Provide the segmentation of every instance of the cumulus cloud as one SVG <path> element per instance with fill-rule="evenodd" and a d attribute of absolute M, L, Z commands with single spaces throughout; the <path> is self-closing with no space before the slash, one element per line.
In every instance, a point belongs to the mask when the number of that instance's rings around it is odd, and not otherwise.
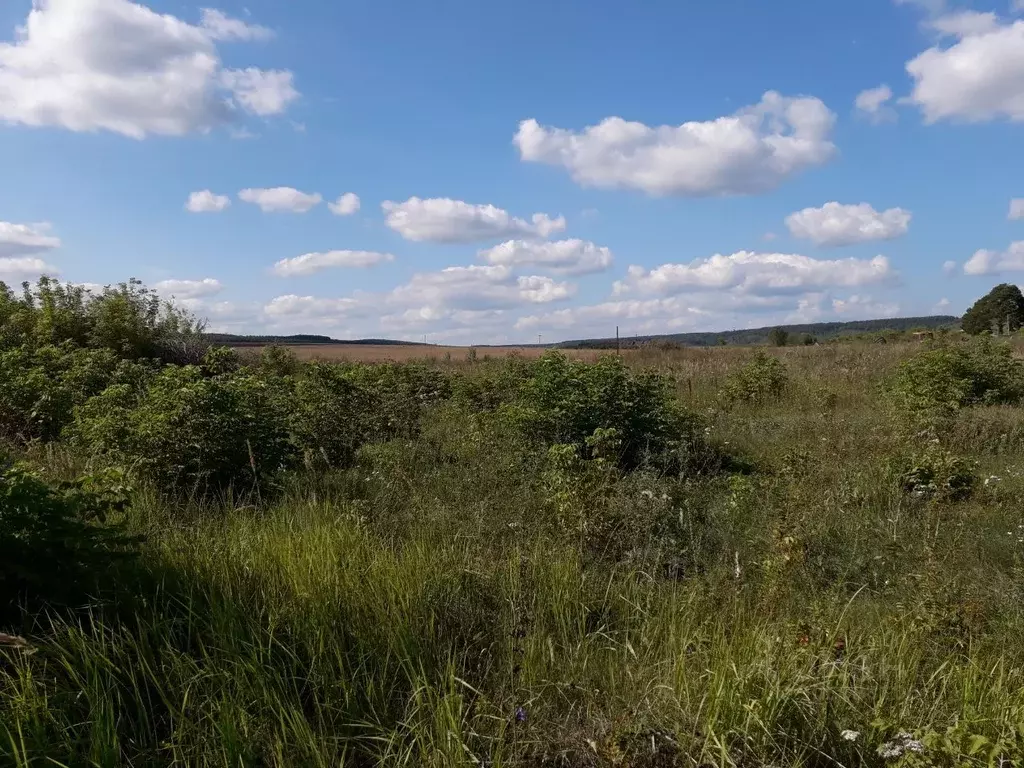
<path fill-rule="evenodd" d="M 578 238 L 551 242 L 518 240 L 510 240 L 479 253 L 479 258 L 492 265 L 501 265 L 513 267 L 526 266 L 542 268 L 558 274 L 579 275 L 604 271 L 613 264 L 613 255 L 610 249 Z"/>
<path fill-rule="evenodd" d="M 906 69 L 914 81 L 913 93 L 906 99 L 922 110 L 926 122 L 931 123 L 946 119 L 977 121 L 1005 118 L 1015 121 L 1024 121 L 1024 21 L 1001 22 L 994 14 L 967 12 L 940 17 L 929 24 L 941 34 L 955 38 L 952 44 L 940 43 L 923 52 L 906 64 Z"/>
<path fill-rule="evenodd" d="M 205 13 L 203 25 L 194 25 L 129 0 L 36 0 L 25 22 L 17 28 L 14 42 L 0 43 L 0 121 L 31 126 L 57 126 L 74 131 L 107 130 L 138 139 L 153 134 L 176 136 L 209 129 L 236 119 L 239 113 L 276 114 L 296 97 L 289 72 L 264 72 L 258 69 L 230 70 L 223 68 L 215 42 L 226 39 L 258 39 L 264 35 L 255 28 L 217 12 Z"/>
<path fill-rule="evenodd" d="M 1011 200 L 1008 216 L 1009 220 L 1019 220 L 1024 219 L 1024 198 L 1016 198 Z"/>
<path fill-rule="evenodd" d="M 300 96 L 293 84 L 293 75 L 290 71 L 280 70 L 266 70 L 250 67 L 242 70 L 224 70 L 221 75 L 221 84 L 231 92 L 234 102 L 240 105 L 246 111 L 259 116 L 269 116 L 283 113 L 289 104 Z"/>
<path fill-rule="evenodd" d="M 490 205 L 481 205 L 445 198 L 422 199 L 413 197 L 401 203 L 386 201 L 382 204 L 388 226 L 407 240 L 446 243 L 468 242 L 509 237 L 547 237 L 566 228 L 565 217 L 552 218 L 545 214 L 535 212 L 530 221 L 511 216 L 506 210 Z"/>
<path fill-rule="evenodd" d="M 292 317 L 309 319 L 328 318 L 341 319 L 366 314 L 372 309 L 367 303 L 357 298 L 346 297 L 342 298 L 324 298 L 289 294 L 273 298 L 263 309 L 264 313 L 272 318 Z"/>
<path fill-rule="evenodd" d="M 409 282 L 392 290 L 388 296 L 389 303 L 413 307 L 478 310 L 507 308 L 533 303 L 546 303 L 571 297 L 575 292 L 575 285 L 542 276 L 515 276 L 512 268 L 504 265 L 494 266 L 471 265 L 450 267 L 434 272 L 418 273 Z"/>
<path fill-rule="evenodd" d="M 47 252 L 60 247 L 61 243 L 60 239 L 51 233 L 51 225 L 47 223 L 27 224 L 17 224 L 0 221 L 0 257 L 22 256 Z"/>
<path fill-rule="evenodd" d="M 807 208 L 789 215 L 784 221 L 793 237 L 812 240 L 815 244 L 825 246 L 842 246 L 871 241 L 895 239 L 907 234 L 911 213 L 901 208 L 891 208 L 880 213 L 867 203 L 844 205 L 836 202 L 829 202 L 819 208 Z"/>
<path fill-rule="evenodd" d="M 275 188 L 247 188 L 238 193 L 239 199 L 245 202 L 257 205 L 264 213 L 281 212 L 305 213 L 318 205 L 322 202 L 322 196 L 317 193 L 309 194 L 290 187 L 277 187 Z"/>
<path fill-rule="evenodd" d="M 796 254 L 760 253 L 742 251 L 727 256 L 718 254 L 706 259 L 698 259 L 688 264 L 665 264 L 650 270 L 637 266 L 630 266 L 626 280 L 614 284 L 618 294 L 634 291 L 644 293 L 669 295 L 706 289 L 738 291 L 753 294 L 767 294 L 806 291 L 831 287 L 856 287 L 893 281 L 896 275 L 885 255 L 868 260 L 852 258 L 833 260 L 816 259 Z"/>
<path fill-rule="evenodd" d="M 943 296 L 935 305 L 934 309 L 939 312 L 945 312 L 949 310 L 951 303 L 949 299 Z"/>
<path fill-rule="evenodd" d="M 281 260 L 275 263 L 273 271 L 276 275 L 284 277 L 308 275 L 329 268 L 345 267 L 349 268 L 358 267 L 368 267 L 387 262 L 393 261 L 395 257 L 391 254 L 367 251 L 339 250 L 333 250 L 328 252 L 320 252 L 308 253 L 297 257 Z"/>
<path fill-rule="evenodd" d="M 352 215 L 360 210 L 361 204 L 359 196 L 350 192 L 342 194 L 335 202 L 328 203 L 328 207 L 334 215 L 345 216 Z"/>
<path fill-rule="evenodd" d="M 761 101 L 734 114 L 703 122 L 687 122 L 677 126 L 650 126 L 613 116 L 580 131 L 542 126 L 534 119 L 523 120 L 514 138 L 522 160 L 560 166 L 568 170 L 574 180 L 587 187 L 637 189 L 652 195 L 700 196 L 756 193 L 771 190 L 800 171 L 827 163 L 837 151 L 830 138 L 836 116 L 821 101 L 811 97 L 787 97 L 772 91 L 765 93 Z"/>
<path fill-rule="evenodd" d="M 221 212 L 230 206 L 231 202 L 228 196 L 215 194 L 209 190 L 201 190 L 190 194 L 185 206 L 186 210 L 193 213 L 216 212 Z"/>
<path fill-rule="evenodd" d="M 887 85 L 883 85 L 860 92 L 855 99 L 855 107 L 858 112 L 872 121 L 877 122 L 894 119 L 897 113 L 888 106 L 893 96 L 891 88 Z"/>
<path fill-rule="evenodd" d="M 963 270 L 966 275 L 987 275 L 1007 272 L 1024 271 L 1024 241 L 1015 241 L 1004 251 L 999 251 L 984 249 L 978 250 L 964 265 Z"/>
<path fill-rule="evenodd" d="M 157 292 L 166 297 L 173 297 L 179 299 L 196 299 L 211 296 L 221 292 L 223 287 L 219 280 L 212 278 L 205 278 L 200 280 L 172 279 L 164 280 L 156 283 L 153 287 Z"/>
<path fill-rule="evenodd" d="M 7 281 L 15 281 L 32 280 L 44 274 L 53 276 L 57 274 L 57 268 L 37 257 L 22 256 L 18 257 L 10 257 L 0 256 L 0 280 Z"/>
<path fill-rule="evenodd" d="M 943 273 L 948 276 L 954 275 L 957 270 L 958 266 L 957 261 L 950 260 L 946 260 L 943 264 L 942 269 Z"/>
<path fill-rule="evenodd" d="M 900 309 L 899 305 L 895 303 L 876 301 L 869 296 L 853 295 L 845 299 L 835 298 L 831 300 L 834 313 L 844 319 L 870 319 L 890 317 L 897 315 Z"/>
<path fill-rule="evenodd" d="M 201 25 L 213 40 L 235 40 L 246 41 L 267 40 L 273 37 L 273 30 L 257 25 L 251 25 L 241 20 L 229 17 L 220 10 L 205 8 L 201 10 Z"/>

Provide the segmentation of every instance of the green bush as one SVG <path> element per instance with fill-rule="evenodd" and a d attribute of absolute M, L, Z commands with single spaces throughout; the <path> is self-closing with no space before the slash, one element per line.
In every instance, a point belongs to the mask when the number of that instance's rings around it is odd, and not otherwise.
<path fill-rule="evenodd" d="M 204 493 L 232 489 L 242 494 L 267 487 L 279 470 L 291 462 L 294 452 L 289 440 L 287 402 L 279 389 L 260 377 L 244 373 L 207 377 L 195 366 L 169 366 L 158 373 L 142 391 L 127 384 L 113 386 L 77 410 L 73 433 L 78 445 L 96 457 L 129 470 L 133 475 L 151 482 L 162 491 Z"/>
<path fill-rule="evenodd" d="M 900 475 L 901 489 L 915 498 L 933 499 L 944 501 L 959 501 L 969 498 L 977 484 L 977 464 L 933 446 L 928 449 L 908 459 Z"/>
<path fill-rule="evenodd" d="M 671 456 L 679 458 L 700 440 L 694 418 L 672 398 L 668 379 L 656 374 L 631 370 L 618 356 L 607 356 L 594 363 L 569 360 L 563 353 L 549 352 L 532 365 L 514 398 L 499 409 L 499 413 L 526 437 L 549 445 L 563 444 L 577 447 L 584 458 L 594 457 L 597 448 L 593 437 L 601 430 L 614 430 L 618 465 L 633 468 L 649 462 L 663 462 Z"/>
<path fill-rule="evenodd" d="M 380 440 L 402 437 L 414 437 L 419 431 L 423 410 L 450 397 L 451 385 L 449 377 L 438 370 L 415 364 L 384 363 L 371 365 L 357 364 L 343 367 L 346 378 L 373 398 L 367 417 L 368 438 Z"/>
<path fill-rule="evenodd" d="M 127 491 L 116 475 L 86 477 L 75 482 L 51 485 L 21 464 L 0 464 L 0 618 L 11 619 L 19 603 L 42 601 L 53 604 L 64 604 L 81 599 L 95 586 L 97 577 L 114 564 L 132 556 L 136 540 L 126 536 L 120 527 L 106 523 L 106 515 L 127 503 Z"/>
<path fill-rule="evenodd" d="M 78 348 L 66 344 L 60 347 L 44 346 L 34 350 L 23 346 L 0 351 L 0 439 L 16 443 L 24 443 L 34 440 L 55 440 L 71 420 L 73 409 L 113 384 L 145 377 L 151 369 L 139 363 L 120 360 L 112 351 Z"/>
<path fill-rule="evenodd" d="M 295 378 L 290 421 L 293 437 L 307 464 L 331 467 L 343 467 L 351 463 L 357 450 L 372 432 L 374 421 L 385 418 L 376 412 L 377 404 L 372 394 L 354 382 L 343 367 L 335 364 L 314 363 L 305 367 L 302 375 Z"/>
<path fill-rule="evenodd" d="M 788 385 L 788 376 L 785 364 L 780 360 L 759 350 L 754 358 L 737 371 L 728 376 L 719 396 L 727 406 L 740 402 L 759 404 L 779 399 Z"/>
<path fill-rule="evenodd" d="M 1013 404 L 1019 402 L 1024 394 L 1024 363 L 1013 358 L 1010 346 L 996 344 L 987 338 L 968 344 L 943 345 L 923 351 L 903 362 L 888 384 L 888 392 L 893 401 L 903 410 L 914 415 L 949 415 L 962 408 L 975 405 Z"/>

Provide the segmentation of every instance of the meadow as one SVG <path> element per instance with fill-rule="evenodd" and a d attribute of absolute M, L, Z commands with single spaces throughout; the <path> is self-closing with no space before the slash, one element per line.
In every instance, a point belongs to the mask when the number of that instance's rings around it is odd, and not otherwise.
<path fill-rule="evenodd" d="M 592 358 L 458 355 L 398 363 L 303 362 L 282 348 L 240 353 L 181 344 L 188 323 L 130 284 L 96 301 L 51 292 L 31 303 L 0 291 L 0 431 L 9 457 L 0 476 L 0 764 L 84 766 L 1004 766 L 1024 764 L 1024 365 L 1006 342 L 947 334 L 928 341 L 848 342 L 796 347 L 652 348 Z"/>

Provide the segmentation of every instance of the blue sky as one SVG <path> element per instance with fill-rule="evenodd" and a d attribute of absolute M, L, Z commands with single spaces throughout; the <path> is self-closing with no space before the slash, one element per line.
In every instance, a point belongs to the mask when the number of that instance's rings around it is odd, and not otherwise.
<path fill-rule="evenodd" d="M 215 5 L 151 0 L 6 0 L 0 7 L 0 277 L 13 283 L 47 272 L 76 283 L 103 284 L 136 276 L 204 316 L 215 330 L 396 337 L 452 343 L 515 342 L 623 334 L 723 329 L 776 323 L 959 312 L 998 281 L 1015 281 L 1024 267 L 1024 201 L 1024 152 L 1024 15 L 1006 2 L 962 4 L 935 0 L 644 2 L 525 0 L 513 6 L 455 0 L 439 2 L 222 0 Z"/>

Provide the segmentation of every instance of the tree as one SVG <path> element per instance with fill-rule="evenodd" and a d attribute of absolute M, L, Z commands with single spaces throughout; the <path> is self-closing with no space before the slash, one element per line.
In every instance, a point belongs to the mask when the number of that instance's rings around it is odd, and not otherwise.
<path fill-rule="evenodd" d="M 992 331 L 997 334 L 1012 333 L 1024 326 L 1024 296 L 1017 286 L 1004 283 L 995 287 L 987 294 L 976 302 L 964 315 L 961 322 L 964 332 L 974 335 Z"/>
<path fill-rule="evenodd" d="M 789 339 L 789 332 L 782 328 L 776 327 L 771 330 L 768 335 L 768 340 L 773 346 L 782 347 L 787 346 Z"/>

